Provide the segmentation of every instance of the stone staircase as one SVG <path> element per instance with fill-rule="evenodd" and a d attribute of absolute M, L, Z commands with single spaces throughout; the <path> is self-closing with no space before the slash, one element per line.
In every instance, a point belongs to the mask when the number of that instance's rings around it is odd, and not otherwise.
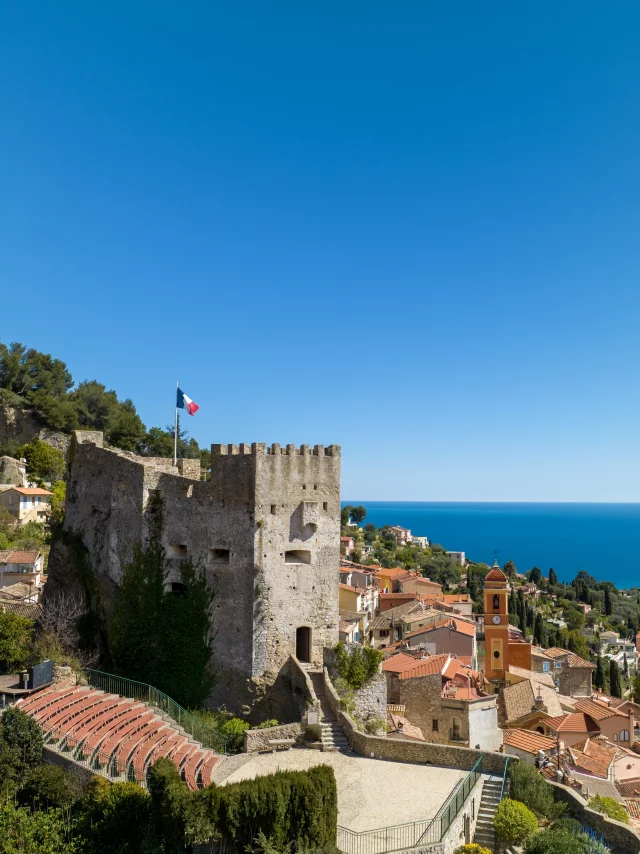
<path fill-rule="evenodd" d="M 502 786 L 502 777 L 489 777 L 484 781 L 473 842 L 495 852 L 495 840 L 494 817 L 496 809 L 499 803 Z"/>
<path fill-rule="evenodd" d="M 314 693 L 320 705 L 320 722 L 322 729 L 322 751 L 349 750 L 350 745 L 332 710 L 327 700 L 322 670 L 307 670 L 308 674 L 312 682 Z"/>

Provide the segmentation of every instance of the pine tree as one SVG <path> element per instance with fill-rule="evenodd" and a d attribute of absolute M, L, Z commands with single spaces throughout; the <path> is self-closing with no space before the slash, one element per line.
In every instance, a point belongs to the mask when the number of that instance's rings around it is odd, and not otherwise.
<path fill-rule="evenodd" d="M 598 655 L 595 673 L 594 676 L 594 687 L 599 690 L 604 692 L 605 688 L 605 675 L 602 656 Z"/>
<path fill-rule="evenodd" d="M 604 605 L 605 615 L 609 616 L 613 613 L 613 608 L 610 590 L 609 587 L 605 588 Z"/>
<path fill-rule="evenodd" d="M 622 687 L 619 669 L 616 662 L 612 659 L 610 660 L 609 675 L 610 686 L 609 691 L 612 697 L 621 698 L 622 696 Z"/>
<path fill-rule="evenodd" d="M 549 585 L 556 585 L 558 584 L 558 580 L 557 575 L 554 569 L 550 567 L 549 574 Z"/>

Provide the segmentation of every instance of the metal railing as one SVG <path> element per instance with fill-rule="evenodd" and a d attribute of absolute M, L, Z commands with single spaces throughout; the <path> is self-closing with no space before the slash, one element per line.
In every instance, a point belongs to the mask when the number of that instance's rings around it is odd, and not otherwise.
<path fill-rule="evenodd" d="M 501 803 L 505 796 L 505 791 L 507 784 L 507 778 L 510 756 L 506 754 L 505 761 L 505 765 L 504 765 L 502 782 L 499 799 L 499 803 Z M 498 847 L 498 837 L 497 832 L 494 828 L 494 844 L 495 850 L 499 850 Z"/>
<path fill-rule="evenodd" d="M 457 784 L 434 818 L 359 832 L 338 826 L 337 831 L 337 847 L 344 854 L 382 854 L 407 848 L 437 843 L 441 841 L 466 801 L 481 775 L 481 759 L 479 759 L 465 778 Z"/>
<path fill-rule="evenodd" d="M 227 752 L 228 737 L 216 730 L 202 723 L 192 714 L 163 692 L 148 684 L 91 669 L 85 671 L 90 685 L 96 689 L 143 702 L 166 714 L 171 718 L 187 733 L 204 746 L 222 754 Z"/>

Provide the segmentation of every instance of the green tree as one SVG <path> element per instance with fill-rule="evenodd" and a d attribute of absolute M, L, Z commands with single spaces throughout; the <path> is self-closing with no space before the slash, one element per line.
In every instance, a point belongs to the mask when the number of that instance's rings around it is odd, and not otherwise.
<path fill-rule="evenodd" d="M 80 851 L 77 842 L 70 839 L 69 824 L 60 810 L 34 811 L 18 807 L 9 799 L 0 806 L 0 843 L 2 854 L 75 854 Z"/>
<path fill-rule="evenodd" d="M 64 516 L 66 499 L 66 482 L 60 480 L 53 483 L 51 489 L 52 494 L 50 499 L 51 505 L 51 511 L 48 522 L 52 526 L 61 526 L 64 520 Z"/>
<path fill-rule="evenodd" d="M 353 689 L 359 689 L 370 679 L 378 673 L 383 656 L 382 651 L 369 647 L 355 647 L 349 651 L 343 643 L 339 643 L 335 648 L 336 658 L 336 669 L 340 677 Z"/>
<path fill-rule="evenodd" d="M 583 613 L 573 606 L 569 606 L 564 612 L 564 618 L 568 626 L 569 630 L 581 630 L 585 623 L 585 617 Z"/>
<path fill-rule="evenodd" d="M 0 737 L 10 750 L 15 751 L 16 761 L 16 766 L 22 778 L 42 761 L 43 738 L 42 734 L 36 722 L 17 707 L 9 707 L 0 718 Z"/>
<path fill-rule="evenodd" d="M 108 783 L 104 778 L 94 777 L 89 783 L 86 794 L 78 806 L 77 830 L 84 840 L 83 851 L 87 854 L 100 854 L 110 851 L 126 854 L 160 854 L 162 850 L 156 842 L 152 827 L 151 798 L 138 784 L 131 782 Z"/>
<path fill-rule="evenodd" d="M 541 570 L 535 565 L 529 573 L 529 579 L 531 583 L 535 583 L 536 585 L 540 585 L 540 583 L 542 576 Z"/>
<path fill-rule="evenodd" d="M 558 580 L 557 575 L 554 569 L 550 567 L 549 574 L 549 585 L 551 586 L 555 586 L 558 584 Z"/>
<path fill-rule="evenodd" d="M 620 803 L 613 798 L 605 796 L 596 795 L 589 799 L 588 806 L 597 811 L 606 815 L 610 818 L 614 819 L 623 823 L 628 823 L 629 820 L 627 811 Z"/>
<path fill-rule="evenodd" d="M 158 517 L 151 525 L 152 531 L 147 546 L 136 546 L 132 561 L 125 565 L 121 583 L 117 590 L 113 615 L 108 624 L 109 649 L 117 672 L 132 679 L 152 684 L 188 708 L 199 706 L 209 693 L 213 679 L 209 670 L 212 594 L 201 569 L 188 560 L 181 563 L 181 583 L 178 589 L 166 590 L 166 560 L 159 533 L 162 528 L 162 509 L 157 507 Z"/>
<path fill-rule="evenodd" d="M 59 450 L 36 438 L 31 442 L 23 447 L 22 452 L 27 464 L 27 473 L 42 486 L 45 481 L 50 482 L 63 480 L 65 475 L 66 467 L 64 456 Z"/>
<path fill-rule="evenodd" d="M 494 825 L 499 839 L 506 844 L 519 844 L 523 842 L 537 830 L 538 824 L 536 817 L 523 803 L 506 797 L 496 808 L 494 819 Z"/>
<path fill-rule="evenodd" d="M 622 697 L 622 686 L 619 669 L 617 663 L 612 659 L 609 664 L 609 692 L 613 697 L 620 698 Z"/>
<path fill-rule="evenodd" d="M 543 646 L 544 634 L 542 614 L 538 612 L 535 617 L 533 637 L 535 645 Z"/>
<path fill-rule="evenodd" d="M 605 615 L 610 616 L 613 612 L 613 606 L 610 588 L 608 586 L 605 590 L 604 599 L 604 609 Z"/>
<path fill-rule="evenodd" d="M 346 505 L 341 508 L 341 526 L 345 527 L 350 523 L 351 514 L 354 509 L 352 505 Z"/>
<path fill-rule="evenodd" d="M 503 570 L 508 579 L 511 580 L 517 573 L 517 568 L 515 564 L 512 560 L 508 560 L 503 566 Z"/>
<path fill-rule="evenodd" d="M 563 804 L 555 802 L 552 788 L 533 766 L 528 765 L 523 762 L 509 764 L 509 775 L 511 782 L 511 789 L 510 794 L 512 799 L 523 803 L 538 816 L 551 820 L 555 820 L 563 814 L 565 809 Z"/>
<path fill-rule="evenodd" d="M 32 639 L 34 625 L 32 621 L 17 614 L 10 612 L 5 613 L 0 611 L 0 671 L 4 673 L 13 673 L 24 668 L 28 662 L 30 655 L 30 647 Z"/>
<path fill-rule="evenodd" d="M 52 808 L 69 809 L 81 796 L 82 788 L 76 776 L 71 772 L 57 766 L 46 764 L 40 764 L 31 771 L 17 794 L 18 804 L 35 809 L 48 809 Z"/>
<path fill-rule="evenodd" d="M 594 676 L 594 687 L 603 693 L 606 688 L 606 684 L 605 673 L 602 656 L 598 655 L 596 663 L 596 668 Z"/>
<path fill-rule="evenodd" d="M 364 506 L 358 505 L 360 506 L 354 506 L 351 512 L 351 517 L 352 521 L 359 525 L 359 524 L 363 522 L 366 517 L 367 510 Z"/>

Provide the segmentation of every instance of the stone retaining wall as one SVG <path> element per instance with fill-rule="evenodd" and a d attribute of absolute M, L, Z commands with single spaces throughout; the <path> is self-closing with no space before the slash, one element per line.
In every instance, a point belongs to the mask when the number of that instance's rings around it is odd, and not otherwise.
<path fill-rule="evenodd" d="M 477 750 L 449 745 L 408 741 L 368 735 L 357 730 L 355 723 L 349 715 L 340 708 L 340 700 L 325 667 L 324 672 L 325 688 L 327 699 L 353 749 L 362 755 L 369 757 L 411 763 L 429 764 L 471 770 L 478 759 L 482 758 L 482 770 L 486 773 L 504 774 L 506 755 L 501 753 Z"/>
<path fill-rule="evenodd" d="M 248 753 L 271 750 L 271 746 L 267 743 L 274 739 L 284 739 L 291 738 L 295 739 L 301 735 L 302 731 L 302 724 L 298 722 L 266 728 L 247 730 L 244 734 L 244 752 Z"/>
<path fill-rule="evenodd" d="M 554 788 L 554 798 L 567 804 L 569 813 L 579 821 L 603 836 L 605 842 L 612 850 L 613 854 L 640 854 L 640 837 L 631 826 L 612 819 L 588 807 L 586 801 L 572 788 L 560 783 L 549 780 L 550 785 Z"/>

